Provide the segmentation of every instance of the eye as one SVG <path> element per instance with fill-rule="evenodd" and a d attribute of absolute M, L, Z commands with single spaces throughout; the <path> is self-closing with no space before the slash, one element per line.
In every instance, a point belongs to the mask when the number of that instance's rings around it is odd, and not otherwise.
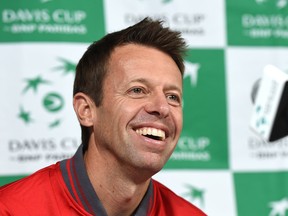
<path fill-rule="evenodd" d="M 134 87 L 136 88 L 133 88 L 129 91 L 136 94 L 138 94 L 143 93 L 143 89 L 139 87 Z"/>
<path fill-rule="evenodd" d="M 170 104 L 173 105 L 178 105 L 176 106 L 181 105 L 182 102 L 180 97 L 178 95 L 172 94 L 170 95 L 168 95 L 167 98 Z"/>
<path fill-rule="evenodd" d="M 146 90 L 142 87 L 133 87 L 129 89 L 127 93 L 128 95 L 135 98 L 139 98 L 145 95 L 146 94 Z"/>

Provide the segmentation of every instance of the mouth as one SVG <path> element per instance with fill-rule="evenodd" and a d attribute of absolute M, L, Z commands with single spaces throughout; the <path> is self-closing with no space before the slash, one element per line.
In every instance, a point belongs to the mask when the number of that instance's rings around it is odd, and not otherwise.
<path fill-rule="evenodd" d="M 143 136 L 147 137 L 151 139 L 158 140 L 162 141 L 165 140 L 166 136 L 165 135 L 165 131 L 163 131 L 163 130 L 150 127 L 144 127 L 142 128 L 136 129 L 136 133 Z"/>

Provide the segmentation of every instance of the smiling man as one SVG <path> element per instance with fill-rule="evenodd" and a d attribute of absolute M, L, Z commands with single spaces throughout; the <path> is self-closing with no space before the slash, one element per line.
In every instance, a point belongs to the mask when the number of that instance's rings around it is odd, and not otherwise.
<path fill-rule="evenodd" d="M 82 143 L 75 155 L 71 158 L 45 168 L 26 178 L 0 188 L 0 215 L 93 215 L 124 216 L 128 215 L 183 216 L 205 216 L 203 212 L 150 177 L 162 169 L 172 153 L 178 141 L 182 128 L 182 81 L 184 69 L 183 56 L 186 46 L 184 41 L 180 34 L 162 26 L 162 21 L 154 21 L 147 18 L 135 25 L 123 30 L 109 34 L 89 47 L 77 65 L 74 87 L 73 105 L 82 129 Z"/>

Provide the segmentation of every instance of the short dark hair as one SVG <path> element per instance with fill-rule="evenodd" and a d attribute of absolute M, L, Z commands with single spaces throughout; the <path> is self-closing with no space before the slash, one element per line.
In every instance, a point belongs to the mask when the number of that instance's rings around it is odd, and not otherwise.
<path fill-rule="evenodd" d="M 98 41 L 95 42 L 90 45 L 80 60 L 76 68 L 76 74 L 74 82 L 74 86 L 73 95 L 79 92 L 82 92 L 89 96 L 94 102 L 96 106 L 100 106 L 103 99 L 103 84 L 107 71 L 108 63 L 111 55 L 115 48 L 121 46 L 128 44 L 137 44 L 155 48 L 169 55 L 176 63 L 183 78 L 184 70 L 184 61 L 183 57 L 186 50 L 186 45 L 185 41 L 181 36 L 180 32 L 170 30 L 168 27 L 163 27 L 163 21 L 159 20 L 153 20 L 149 18 L 146 18 L 134 25 L 122 30 L 108 34 Z M 82 142 L 86 151 L 86 149 L 90 134 L 89 128 L 85 127 L 81 125 L 82 133 Z"/>

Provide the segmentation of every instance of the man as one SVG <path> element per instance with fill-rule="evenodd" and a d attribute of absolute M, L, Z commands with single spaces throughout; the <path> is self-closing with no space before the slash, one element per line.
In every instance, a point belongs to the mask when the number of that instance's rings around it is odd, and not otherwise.
<path fill-rule="evenodd" d="M 137 24 L 126 29 L 106 35 L 103 39 L 92 44 L 84 54 L 77 66 L 74 87 L 73 105 L 82 129 L 82 144 L 73 158 L 62 161 L 43 169 L 24 179 L 7 185 L 0 189 L 0 215 L 107 215 L 111 216 L 142 215 L 176 215 L 205 216 L 203 212 L 171 191 L 160 183 L 150 178 L 155 174 L 160 171 L 172 153 L 176 145 L 182 129 L 182 80 L 184 69 L 183 56 L 186 46 L 180 34 L 162 26 L 162 21 L 153 21 L 147 18 Z"/>

